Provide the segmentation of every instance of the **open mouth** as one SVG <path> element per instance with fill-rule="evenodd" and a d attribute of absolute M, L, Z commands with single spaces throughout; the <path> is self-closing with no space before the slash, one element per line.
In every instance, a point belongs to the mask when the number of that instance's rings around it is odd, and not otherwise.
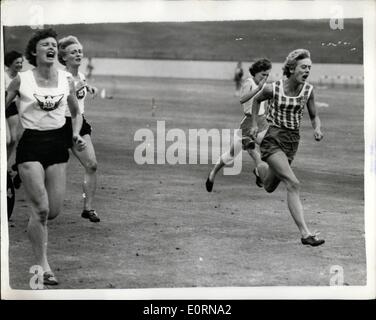
<path fill-rule="evenodd" d="M 304 82 L 308 77 L 308 75 L 303 75 L 302 78 Z"/>
<path fill-rule="evenodd" d="M 48 59 L 49 58 L 54 58 L 55 56 L 55 52 L 53 51 L 48 51 L 46 55 Z"/>

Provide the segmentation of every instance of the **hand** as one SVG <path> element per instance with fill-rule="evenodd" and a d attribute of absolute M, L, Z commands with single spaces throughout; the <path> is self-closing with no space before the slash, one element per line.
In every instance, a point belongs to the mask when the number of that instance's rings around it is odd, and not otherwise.
<path fill-rule="evenodd" d="M 88 86 L 88 89 L 90 93 L 91 93 L 93 98 L 94 98 L 96 97 L 98 93 L 98 89 L 96 87 Z"/>
<path fill-rule="evenodd" d="M 86 142 L 80 135 L 77 135 L 73 136 L 73 141 L 75 145 L 77 150 L 79 151 L 83 151 L 86 147 Z"/>
<path fill-rule="evenodd" d="M 257 137 L 258 132 L 258 128 L 257 126 L 255 127 L 251 127 L 249 131 L 250 135 L 252 138 L 253 139 L 255 140 Z"/>
<path fill-rule="evenodd" d="M 321 141 L 323 139 L 323 135 L 321 131 L 322 130 L 316 129 L 314 132 L 314 139 L 317 141 Z"/>
<path fill-rule="evenodd" d="M 268 77 L 267 76 L 263 78 L 262 78 L 258 84 L 258 87 L 260 91 L 266 82 Z"/>

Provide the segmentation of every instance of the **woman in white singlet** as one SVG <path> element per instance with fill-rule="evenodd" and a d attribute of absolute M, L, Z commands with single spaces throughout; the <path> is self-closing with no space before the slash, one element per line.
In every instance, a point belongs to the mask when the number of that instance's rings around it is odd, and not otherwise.
<path fill-rule="evenodd" d="M 259 153 L 255 148 L 256 145 L 254 140 L 250 136 L 250 130 L 252 122 L 252 118 L 255 118 L 261 131 L 265 131 L 267 128 L 267 124 L 265 114 L 265 105 L 268 102 L 263 102 L 257 116 L 253 117 L 252 112 L 252 98 L 254 92 L 259 92 L 269 75 L 272 67 L 272 63 L 268 59 L 264 58 L 254 62 L 249 69 L 251 76 L 244 81 L 241 91 L 240 102 L 243 107 L 244 116 L 240 124 L 241 136 L 235 137 L 235 141 L 230 145 L 230 150 L 222 154 L 210 172 L 205 183 L 207 191 L 211 192 L 213 188 L 215 178 L 218 172 L 226 165 L 233 163 L 235 157 L 243 150 L 247 151 L 251 157 L 256 163 L 261 158 Z M 261 138 L 260 134 L 256 142 L 259 143 Z M 258 179 L 258 184 L 260 187 L 262 182 Z"/>
<path fill-rule="evenodd" d="M 83 166 L 85 170 L 83 185 L 83 192 L 84 198 L 83 209 L 81 216 L 92 222 L 99 222 L 100 220 L 97 213 L 92 206 L 93 199 L 96 191 L 97 181 L 97 162 L 94 147 L 91 138 L 91 134 L 92 128 L 83 115 L 83 122 L 80 134 L 86 142 L 86 149 L 79 153 L 75 146 L 72 146 L 71 150 Z M 58 45 L 58 58 L 60 63 L 66 67 L 65 70 L 71 74 L 74 80 L 76 89 L 76 96 L 80 109 L 81 114 L 84 115 L 84 101 L 89 91 L 94 97 L 97 93 L 97 89 L 87 84 L 85 77 L 79 70 L 83 56 L 83 49 L 81 44 L 75 36 L 69 36 L 59 40 Z M 71 116 L 69 110 L 67 110 L 66 117 L 67 140 L 72 141 L 71 136 L 72 132 L 71 127 Z"/>
<path fill-rule="evenodd" d="M 43 280 L 45 285 L 57 285 L 58 282 L 48 262 L 47 256 L 48 236 L 47 221 L 55 218 L 61 211 L 65 192 L 66 176 L 66 166 L 69 156 L 64 127 L 66 110 L 67 106 L 72 114 L 73 130 L 73 138 L 79 150 L 84 150 L 86 143 L 79 134 L 79 129 L 82 124 L 82 117 L 80 113 L 75 95 L 74 83 L 69 73 L 59 70 L 55 66 L 57 54 L 57 33 L 51 29 L 37 31 L 29 41 L 26 48 L 26 58 L 35 68 L 18 74 L 10 84 L 7 91 L 6 108 L 10 105 L 11 101 L 17 96 L 18 111 L 24 132 L 18 144 L 16 152 L 16 162 L 27 195 L 30 201 L 31 213 L 27 229 L 37 263 L 43 271 Z"/>
<path fill-rule="evenodd" d="M 287 78 L 266 85 L 253 100 L 253 112 L 257 112 L 262 101 L 269 100 L 270 102 L 267 114 L 267 119 L 269 126 L 260 146 L 262 161 L 257 162 L 257 173 L 262 181 L 267 192 L 273 192 L 281 181 L 287 186 L 287 201 L 289 210 L 301 234 L 301 241 L 303 245 L 320 246 L 326 241 L 317 238 L 317 235 L 311 233 L 306 224 L 304 217 L 302 204 L 300 198 L 300 183 L 292 170 L 291 165 L 298 148 L 300 137 L 299 130 L 304 108 L 307 107 L 314 133 L 315 140 L 320 141 L 323 137 L 320 119 L 317 113 L 314 100 L 313 86 L 306 81 L 309 75 L 312 64 L 309 51 L 304 49 L 293 50 L 287 57 L 283 67 L 283 73 Z M 257 123 L 253 120 L 251 134 L 254 138 L 258 131 Z"/>

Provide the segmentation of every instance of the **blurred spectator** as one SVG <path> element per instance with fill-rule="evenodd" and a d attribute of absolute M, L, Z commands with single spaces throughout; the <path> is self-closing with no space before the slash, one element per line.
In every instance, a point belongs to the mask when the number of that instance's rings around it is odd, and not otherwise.
<path fill-rule="evenodd" d="M 242 67 L 242 62 L 239 61 L 237 64 L 235 71 L 234 77 L 235 85 L 235 96 L 240 96 L 240 92 L 242 81 L 243 75 L 244 73 Z"/>
<path fill-rule="evenodd" d="M 94 68 L 92 61 L 92 59 L 90 56 L 88 59 L 88 63 L 86 67 L 86 78 L 89 79 L 92 77 L 92 72 Z"/>

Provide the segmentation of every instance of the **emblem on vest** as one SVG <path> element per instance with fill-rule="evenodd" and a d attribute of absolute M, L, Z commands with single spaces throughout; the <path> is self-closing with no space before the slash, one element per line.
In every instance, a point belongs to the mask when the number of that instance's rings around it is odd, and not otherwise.
<path fill-rule="evenodd" d="M 76 95 L 77 99 L 81 99 L 80 100 L 84 98 L 86 94 L 86 89 L 85 91 L 86 86 L 84 86 L 82 87 L 76 91 Z"/>
<path fill-rule="evenodd" d="M 33 94 L 33 95 L 37 101 L 38 104 L 41 109 L 45 111 L 51 111 L 57 109 L 64 95 L 64 94 L 59 95 L 55 96 L 49 95 L 44 96 L 42 95 Z"/>

